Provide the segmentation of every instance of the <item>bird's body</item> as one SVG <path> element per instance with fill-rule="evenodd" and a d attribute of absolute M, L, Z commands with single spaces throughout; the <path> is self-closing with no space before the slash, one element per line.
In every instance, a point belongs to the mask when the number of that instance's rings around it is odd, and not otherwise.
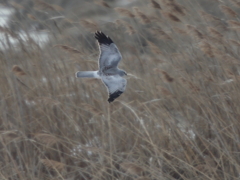
<path fill-rule="evenodd" d="M 127 83 L 126 79 L 123 78 L 124 75 L 127 75 L 126 72 L 118 68 L 118 63 L 121 61 L 122 57 L 117 47 L 111 39 L 103 33 L 97 31 L 95 34 L 95 38 L 97 39 L 99 46 L 100 51 L 99 62 L 99 70 L 97 71 L 80 71 L 76 73 L 76 77 L 87 78 L 96 78 L 101 79 L 107 88 L 109 93 L 109 97 L 108 102 L 112 102 L 124 92 L 126 88 Z"/>

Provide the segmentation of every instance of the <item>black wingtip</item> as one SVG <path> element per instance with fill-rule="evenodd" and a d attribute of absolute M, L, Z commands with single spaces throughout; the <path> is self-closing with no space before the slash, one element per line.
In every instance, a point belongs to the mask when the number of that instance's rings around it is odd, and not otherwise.
<path fill-rule="evenodd" d="M 100 31 L 96 31 L 95 33 L 95 37 L 99 43 L 100 44 L 104 44 L 109 45 L 114 42 L 112 40 L 111 38 L 107 36 L 103 33 Z"/>
<path fill-rule="evenodd" d="M 117 98 L 124 92 L 121 91 L 117 91 L 112 94 L 109 94 L 108 102 L 111 103 L 112 102 Z"/>

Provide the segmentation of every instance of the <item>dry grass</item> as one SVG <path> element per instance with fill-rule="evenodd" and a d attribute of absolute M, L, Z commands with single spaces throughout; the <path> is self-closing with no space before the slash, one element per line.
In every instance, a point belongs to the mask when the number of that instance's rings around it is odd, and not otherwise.
<path fill-rule="evenodd" d="M 0 179 L 19 180 L 31 179 L 36 180 L 48 179 L 85 180 L 113 179 L 130 180 L 176 180 L 238 180 L 240 169 L 240 112 L 240 77 L 239 68 L 240 38 L 238 14 L 240 5 L 237 0 L 212 1 L 204 5 L 202 1 L 180 1 L 169 0 L 133 1 L 126 7 L 112 1 L 108 3 L 104 1 L 73 3 L 74 6 L 59 7 L 63 4 L 50 1 L 34 0 L 29 7 L 22 11 L 27 5 L 23 3 L 12 3 L 13 7 L 26 14 L 21 16 L 22 20 L 26 19 L 28 23 L 18 22 L 18 26 L 26 28 L 31 22 L 47 29 L 50 36 L 49 42 L 41 48 L 30 36 L 25 40 L 15 31 L 9 27 L 0 27 L 0 31 L 7 40 L 1 42 L 5 49 L 0 52 L 0 96 Z M 94 30 L 101 30 L 111 37 L 118 46 L 124 57 L 119 66 L 130 74 L 126 91 L 109 106 L 107 99 L 108 94 L 103 84 L 99 80 L 75 79 L 76 70 L 95 70 L 98 65 L 98 48 L 93 36 Z M 10 41 L 10 37 L 18 42 L 13 46 Z M 152 6 L 144 6 L 150 2 Z M 58 16 L 62 18 L 50 19 Z"/>
<path fill-rule="evenodd" d="M 114 9 L 116 10 L 115 11 L 122 15 L 123 16 L 129 17 L 130 18 L 134 18 L 135 16 L 132 12 L 127 9 L 118 7 Z"/>
<path fill-rule="evenodd" d="M 153 0 L 151 0 L 151 4 L 150 2 L 151 7 L 158 9 L 162 9 L 160 5 L 157 1 Z"/>
<path fill-rule="evenodd" d="M 95 3 L 103 7 L 110 8 L 110 5 L 104 1 L 95 1 Z"/>

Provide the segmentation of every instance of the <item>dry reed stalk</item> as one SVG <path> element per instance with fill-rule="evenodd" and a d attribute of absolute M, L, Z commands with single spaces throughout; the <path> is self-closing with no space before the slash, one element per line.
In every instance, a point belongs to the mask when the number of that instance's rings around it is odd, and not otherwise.
<path fill-rule="evenodd" d="M 35 7 L 36 9 L 49 10 L 54 11 L 55 10 L 53 6 L 52 5 L 40 0 L 36 0 L 34 1 L 35 3 Z"/>
<path fill-rule="evenodd" d="M 95 180 L 104 179 L 104 174 L 108 171 L 106 167 L 102 167 L 102 168 L 95 170 L 92 172 L 92 177 L 94 177 L 90 179 L 92 180 Z"/>
<path fill-rule="evenodd" d="M 87 111 L 97 116 L 103 115 L 103 112 L 102 112 L 96 108 L 88 104 L 84 103 L 82 103 L 81 106 Z"/>
<path fill-rule="evenodd" d="M 233 5 L 239 8 L 240 8 L 240 1 L 238 0 L 229 0 Z"/>
<path fill-rule="evenodd" d="M 61 104 L 59 101 L 51 99 L 52 98 L 46 97 L 37 97 L 36 99 L 36 103 L 37 102 L 41 104 L 46 105 L 56 106 Z"/>
<path fill-rule="evenodd" d="M 213 52 L 215 58 L 216 56 L 217 58 L 222 60 L 224 62 L 232 64 L 237 65 L 240 63 L 238 59 L 218 49 L 214 47 L 211 47 L 211 51 Z"/>
<path fill-rule="evenodd" d="M 152 180 L 150 178 L 146 177 L 139 177 L 135 179 L 133 180 Z"/>
<path fill-rule="evenodd" d="M 215 82 L 214 78 L 210 75 L 205 75 L 204 73 L 205 80 L 209 82 Z"/>
<path fill-rule="evenodd" d="M 93 79 L 95 78 L 90 79 L 92 78 L 87 79 L 87 78 L 83 80 L 86 82 L 87 86 L 92 87 L 93 85 L 95 89 L 95 85 L 98 85 L 99 83 L 99 79 Z"/>
<path fill-rule="evenodd" d="M 61 171 L 64 169 L 65 166 L 66 165 L 60 162 L 48 159 L 40 159 L 40 161 L 43 165 L 52 170 Z"/>
<path fill-rule="evenodd" d="M 187 33 L 190 34 L 191 37 L 196 40 L 199 41 L 203 40 L 204 38 L 203 34 L 195 27 L 191 25 L 186 25 L 187 29 Z"/>
<path fill-rule="evenodd" d="M 220 40 L 222 40 L 223 39 L 223 35 L 218 31 L 215 29 L 211 27 L 208 27 L 207 29 L 210 34 L 214 37 Z"/>
<path fill-rule="evenodd" d="M 230 20 L 226 22 L 232 27 L 230 28 L 233 28 L 235 30 L 240 30 L 240 22 L 234 20 Z"/>
<path fill-rule="evenodd" d="M 99 5 L 103 7 L 110 8 L 109 4 L 104 1 L 100 0 L 102 1 L 95 1 L 94 3 Z"/>
<path fill-rule="evenodd" d="M 153 28 L 150 30 L 153 35 L 160 38 L 161 39 L 168 40 L 172 40 L 172 38 L 164 31 L 160 28 Z"/>
<path fill-rule="evenodd" d="M 134 9 L 136 15 L 142 24 L 147 24 L 151 22 L 151 20 L 147 17 L 149 16 L 145 15 L 142 11 L 140 11 L 138 7 L 134 7 L 133 9 Z"/>
<path fill-rule="evenodd" d="M 23 69 L 18 66 L 18 65 L 14 65 L 12 68 L 12 73 L 13 71 L 16 76 L 22 76 L 27 74 L 22 70 Z"/>
<path fill-rule="evenodd" d="M 216 58 L 221 59 L 225 56 L 225 53 L 222 51 L 212 46 L 211 45 L 211 50 L 214 55 L 214 57 L 218 57 Z"/>
<path fill-rule="evenodd" d="M 50 5 L 54 8 L 55 11 L 64 11 L 64 9 L 60 6 L 53 4 Z"/>
<path fill-rule="evenodd" d="M 174 22 L 181 22 L 181 21 L 178 17 L 173 14 L 169 12 L 162 12 L 162 15 L 170 20 Z"/>
<path fill-rule="evenodd" d="M 235 76 L 233 72 L 231 70 L 227 69 L 226 70 L 227 74 L 231 77 Z"/>
<path fill-rule="evenodd" d="M 144 171 L 145 170 L 141 167 L 133 163 L 123 162 L 125 163 L 121 163 L 120 166 L 122 169 L 126 171 L 126 173 L 133 175 L 141 175 Z"/>
<path fill-rule="evenodd" d="M 115 24 L 118 29 L 121 25 L 122 26 L 126 29 L 126 32 L 130 35 L 132 35 L 136 33 L 135 29 L 128 23 L 125 21 L 121 20 L 117 20 L 116 19 Z"/>
<path fill-rule="evenodd" d="M 107 117 L 109 132 L 108 138 L 109 150 L 109 158 L 111 171 L 111 175 L 113 178 L 113 172 L 114 174 L 113 169 L 113 146 L 112 135 L 112 131 L 111 116 L 111 107 L 109 102 L 108 105 L 108 110 L 107 110 L 108 112 Z"/>
<path fill-rule="evenodd" d="M 235 46 L 239 46 L 240 48 L 240 42 L 232 39 L 229 39 L 228 42 L 231 42 L 229 43 Z"/>
<path fill-rule="evenodd" d="M 9 2 L 9 4 L 11 4 L 14 8 L 18 9 L 22 9 L 25 8 L 21 5 L 15 2 Z"/>
<path fill-rule="evenodd" d="M 36 17 L 30 14 L 27 14 L 27 17 L 32 20 L 37 20 Z"/>
<path fill-rule="evenodd" d="M 150 21 L 153 22 L 162 23 L 163 21 L 160 17 L 152 15 L 148 15 L 148 18 L 152 20 Z"/>
<path fill-rule="evenodd" d="M 126 32 L 130 35 L 132 35 L 136 33 L 135 29 L 129 24 L 127 23 L 125 23 Z"/>
<path fill-rule="evenodd" d="M 82 147 L 80 148 L 88 152 L 90 151 L 91 153 L 100 154 L 104 154 L 104 150 L 98 147 L 92 147 L 94 146 L 90 147 Z"/>
<path fill-rule="evenodd" d="M 228 79 L 229 78 L 231 78 L 236 80 L 237 79 L 240 77 L 239 75 L 233 73 L 231 70 L 227 69 L 225 70 L 227 74 Z"/>
<path fill-rule="evenodd" d="M 150 58 L 149 61 L 153 62 L 155 64 L 159 63 L 160 64 L 166 62 L 166 61 L 160 58 Z M 156 69 L 156 68 L 155 67 L 155 69 Z"/>
<path fill-rule="evenodd" d="M 88 20 L 84 19 L 85 20 L 81 20 L 80 23 L 81 25 L 87 29 L 88 29 L 93 32 L 97 31 L 99 28 L 98 24 L 92 20 Z"/>
<path fill-rule="evenodd" d="M 236 18 L 238 15 L 236 12 L 229 7 L 224 5 L 220 5 L 220 8 L 224 14 L 234 18 Z"/>
<path fill-rule="evenodd" d="M 166 81 L 164 82 L 172 83 L 174 80 L 175 79 L 171 77 L 167 72 L 162 70 L 161 72 L 163 75 L 163 79 Z"/>
<path fill-rule="evenodd" d="M 62 45 L 58 44 L 60 45 L 56 45 L 52 46 L 55 47 L 53 48 L 58 47 L 70 53 L 74 53 L 81 54 L 81 52 L 74 48 L 66 45 Z"/>
<path fill-rule="evenodd" d="M 209 155 L 205 156 L 204 158 L 206 165 L 208 165 L 210 167 L 216 167 L 218 163 L 214 160 L 215 158 L 214 157 L 210 157 Z"/>
<path fill-rule="evenodd" d="M 162 70 L 158 68 L 154 68 L 153 70 L 155 73 L 156 74 L 163 72 L 162 71 Z"/>
<path fill-rule="evenodd" d="M 175 61 L 184 61 L 182 62 L 187 61 L 188 61 L 193 57 L 190 57 L 188 53 L 184 52 L 180 52 L 182 53 L 175 53 L 169 54 L 169 57 Z M 178 71 L 183 71 L 183 70 L 178 68 L 179 67 L 175 67 L 176 71 L 178 69 Z"/>
<path fill-rule="evenodd" d="M 202 52 L 212 58 L 214 57 L 213 48 L 206 40 L 202 40 L 204 41 L 201 41 L 198 45 Z"/>
<path fill-rule="evenodd" d="M 207 21 L 207 22 L 216 21 L 220 21 L 220 19 L 212 15 L 207 13 L 204 11 L 200 11 L 200 13 L 201 17 Z"/>
<path fill-rule="evenodd" d="M 213 24 L 215 28 L 216 28 L 222 31 L 227 31 L 228 29 L 226 25 L 225 21 L 224 21 L 219 18 L 207 13 L 203 11 L 200 11 L 200 14 L 203 19 L 208 22 Z"/>
<path fill-rule="evenodd" d="M 225 39 L 221 39 L 211 36 L 205 35 L 204 38 L 206 40 L 211 44 L 218 45 L 216 46 L 223 44 L 224 40 Z"/>
<path fill-rule="evenodd" d="M 15 141 L 21 138 L 20 134 L 17 133 L 17 131 L 1 131 L 0 137 L 1 137 L 5 144 L 7 144 L 13 141 Z"/>
<path fill-rule="evenodd" d="M 200 165 L 196 165 L 194 168 L 198 171 L 195 172 L 198 173 L 200 172 L 204 174 L 209 174 L 209 167 L 208 167 L 204 164 L 198 164 Z"/>
<path fill-rule="evenodd" d="M 157 46 L 151 42 L 149 41 L 146 42 L 150 45 L 149 46 L 151 51 L 155 54 L 161 55 L 162 53 L 158 46 Z"/>
<path fill-rule="evenodd" d="M 122 26 L 125 22 L 123 20 L 117 19 L 115 22 L 116 27 L 118 28 Z"/>
<path fill-rule="evenodd" d="M 159 3 L 158 4 L 155 0 L 151 0 L 151 4 L 150 2 L 151 7 L 155 8 L 156 9 L 162 9 Z"/>
<path fill-rule="evenodd" d="M 59 143 L 59 139 L 56 137 L 50 134 L 40 133 L 38 133 L 34 135 L 34 138 L 43 144 L 47 146 L 51 146 L 57 143 L 58 141 Z"/>
<path fill-rule="evenodd" d="M 157 85 L 156 88 L 160 91 L 162 95 L 167 96 L 173 96 L 173 94 L 167 89 L 161 86 Z"/>
<path fill-rule="evenodd" d="M 0 32 L 5 33 L 9 35 L 13 38 L 17 39 L 20 37 L 18 35 L 9 29 L 5 27 L 0 26 Z"/>
<path fill-rule="evenodd" d="M 180 78 L 181 82 L 186 85 L 189 87 L 187 88 L 190 88 L 192 92 L 199 92 L 200 90 L 200 88 L 192 83 L 192 82 L 187 80 L 183 78 Z"/>
<path fill-rule="evenodd" d="M 183 35 L 187 35 L 187 33 L 185 29 L 182 29 L 177 27 L 173 27 L 173 30 L 178 33 Z"/>
<path fill-rule="evenodd" d="M 72 24 L 73 23 L 75 22 L 73 20 L 68 18 L 64 18 L 63 20 L 67 22 Z"/>
<path fill-rule="evenodd" d="M 123 16 L 129 17 L 130 18 L 134 18 L 135 16 L 132 12 L 127 9 L 116 7 L 118 8 L 114 8 L 116 9 L 114 10 Z"/>
<path fill-rule="evenodd" d="M 186 15 L 185 10 L 185 8 L 181 5 L 177 3 L 174 1 L 169 1 L 165 3 L 165 5 L 169 10 L 171 12 L 179 15 L 184 16 Z"/>
<path fill-rule="evenodd" d="M 221 58 L 226 62 L 234 65 L 239 65 L 240 63 L 239 59 L 236 58 L 228 54 L 224 54 Z"/>

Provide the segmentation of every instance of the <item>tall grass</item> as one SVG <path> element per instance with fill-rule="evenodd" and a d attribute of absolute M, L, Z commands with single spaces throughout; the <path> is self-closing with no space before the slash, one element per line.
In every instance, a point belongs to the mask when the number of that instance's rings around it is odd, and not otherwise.
<path fill-rule="evenodd" d="M 0 29 L 7 39 L 6 43 L 2 42 L 5 48 L 0 54 L 0 179 L 16 180 L 37 179 L 74 179 L 83 180 L 94 179 L 155 180 L 186 179 L 190 180 L 223 179 L 239 180 L 240 164 L 240 114 L 239 55 L 240 51 L 239 26 L 239 4 L 238 0 L 206 1 L 157 0 L 145 1 L 134 1 L 126 6 L 121 6 L 116 2 L 91 2 L 85 1 L 66 4 L 39 0 L 13 4 L 17 14 L 11 18 L 10 28 L 2 27 Z M 119 98 L 109 105 L 107 101 L 107 92 L 101 81 L 92 79 L 76 79 L 74 75 L 76 70 L 94 70 L 98 68 L 98 48 L 92 33 L 97 29 L 109 35 L 118 46 L 123 56 L 120 66 L 130 74 L 126 91 Z M 18 35 L 18 27 L 27 32 L 33 23 L 49 32 L 50 40 L 44 47 L 40 47 L 30 36 L 26 41 Z M 19 42 L 17 48 L 9 42 L 10 36 Z M 22 11 L 21 18 L 17 16 Z"/>

